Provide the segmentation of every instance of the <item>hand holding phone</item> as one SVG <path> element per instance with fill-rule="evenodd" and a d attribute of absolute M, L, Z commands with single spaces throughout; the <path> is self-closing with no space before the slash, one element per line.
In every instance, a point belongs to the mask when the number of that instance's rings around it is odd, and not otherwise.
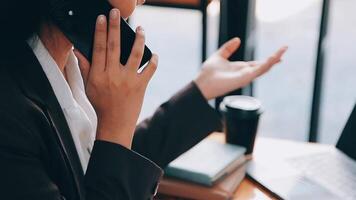
<path fill-rule="evenodd" d="M 139 73 L 138 72 L 144 52 L 145 44 L 144 46 L 145 38 L 143 29 L 139 27 L 136 31 L 136 37 L 131 52 L 125 65 L 120 62 L 120 58 L 122 54 L 122 50 L 120 37 L 121 33 L 120 27 L 120 15 L 118 9 L 113 9 L 110 13 L 109 21 L 104 15 L 100 15 L 97 20 L 95 29 L 92 59 L 91 63 L 87 60 L 85 56 L 78 51 L 75 52 L 78 58 L 83 77 L 86 85 L 86 93 L 96 112 L 98 117 L 97 139 L 111 142 L 119 144 L 129 148 L 131 147 L 134 131 L 141 108 L 146 88 L 149 81 L 153 75 L 157 66 L 158 58 L 154 54 L 143 71 Z"/>
<path fill-rule="evenodd" d="M 102 15 L 108 16 L 110 12 L 113 8 L 107 0 L 50 0 L 51 8 L 52 6 L 51 13 L 53 20 L 70 41 L 71 41 L 76 49 L 77 49 L 90 61 L 92 60 L 95 25 L 97 16 Z M 124 19 L 120 18 L 121 48 L 121 56 L 120 60 L 122 64 L 126 64 L 132 49 L 135 39 L 135 33 Z M 152 54 L 149 48 L 145 45 L 143 56 L 139 67 L 141 67 L 151 59 Z"/>
<path fill-rule="evenodd" d="M 145 45 L 144 33 L 142 29 L 138 28 L 136 34 L 120 16 L 119 10 L 112 8 L 108 1 L 104 0 L 49 0 L 52 8 L 50 11 L 53 21 L 61 30 L 73 44 L 76 49 L 75 53 L 78 59 L 83 78 L 85 83 L 86 93 L 98 116 L 97 139 L 120 144 L 130 149 L 136 124 L 141 108 L 145 91 L 148 83 L 152 76 L 157 66 L 158 59 L 156 55 L 152 55 L 148 48 Z M 138 69 L 148 61 L 150 60 L 146 67 L 138 74 Z"/>

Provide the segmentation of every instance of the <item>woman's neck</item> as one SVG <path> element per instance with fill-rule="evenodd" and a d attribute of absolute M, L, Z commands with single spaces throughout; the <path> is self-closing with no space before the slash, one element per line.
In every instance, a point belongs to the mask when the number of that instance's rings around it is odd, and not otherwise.
<path fill-rule="evenodd" d="M 71 48 L 72 50 L 72 45 L 70 41 L 67 38 L 56 26 L 48 24 L 46 24 L 42 26 L 39 36 L 42 42 L 50 54 L 53 58 L 63 74 L 66 78 L 65 70 L 65 67 L 70 54 Z"/>

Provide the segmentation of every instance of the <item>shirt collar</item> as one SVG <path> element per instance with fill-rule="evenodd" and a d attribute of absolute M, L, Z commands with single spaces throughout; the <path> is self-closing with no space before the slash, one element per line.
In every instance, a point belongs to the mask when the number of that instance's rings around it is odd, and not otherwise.
<path fill-rule="evenodd" d="M 84 90 L 84 86 L 81 74 L 79 68 L 77 59 L 72 50 L 70 53 L 65 69 L 68 81 L 65 78 L 59 67 L 42 42 L 38 36 L 36 35 L 28 41 L 28 43 L 32 49 L 48 79 L 62 109 L 69 109 L 76 105 L 73 95 L 72 90 L 77 89 Z"/>

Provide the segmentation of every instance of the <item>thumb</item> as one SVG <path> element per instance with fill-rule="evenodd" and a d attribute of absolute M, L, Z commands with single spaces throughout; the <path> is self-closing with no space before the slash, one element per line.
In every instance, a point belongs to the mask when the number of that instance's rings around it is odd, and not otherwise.
<path fill-rule="evenodd" d="M 217 54 L 221 56 L 226 59 L 227 59 L 240 47 L 241 41 L 239 38 L 236 37 L 228 41 L 221 47 L 220 48 L 217 52 Z"/>
<path fill-rule="evenodd" d="M 90 69 L 90 64 L 88 60 L 76 49 L 73 50 L 75 51 L 73 51 L 78 60 L 79 67 L 80 69 L 84 84 L 86 87 L 87 82 Z"/>

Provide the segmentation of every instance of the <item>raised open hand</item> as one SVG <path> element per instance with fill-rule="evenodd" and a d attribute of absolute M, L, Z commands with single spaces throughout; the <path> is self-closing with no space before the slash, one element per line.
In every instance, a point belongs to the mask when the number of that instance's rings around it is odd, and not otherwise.
<path fill-rule="evenodd" d="M 243 87 L 247 85 L 251 82 L 256 78 L 264 74 L 272 68 L 273 66 L 281 61 L 281 58 L 286 51 L 288 47 L 283 47 L 279 49 L 276 53 L 271 56 L 266 60 L 262 62 L 253 61 L 247 62 L 238 61 L 234 62 L 229 61 L 228 59 L 239 47 L 241 42 L 239 38 L 234 38 L 229 41 L 225 43 L 222 47 L 203 63 L 202 69 L 195 82 L 199 88 L 206 99 L 209 100 L 228 93 L 232 91 Z"/>

